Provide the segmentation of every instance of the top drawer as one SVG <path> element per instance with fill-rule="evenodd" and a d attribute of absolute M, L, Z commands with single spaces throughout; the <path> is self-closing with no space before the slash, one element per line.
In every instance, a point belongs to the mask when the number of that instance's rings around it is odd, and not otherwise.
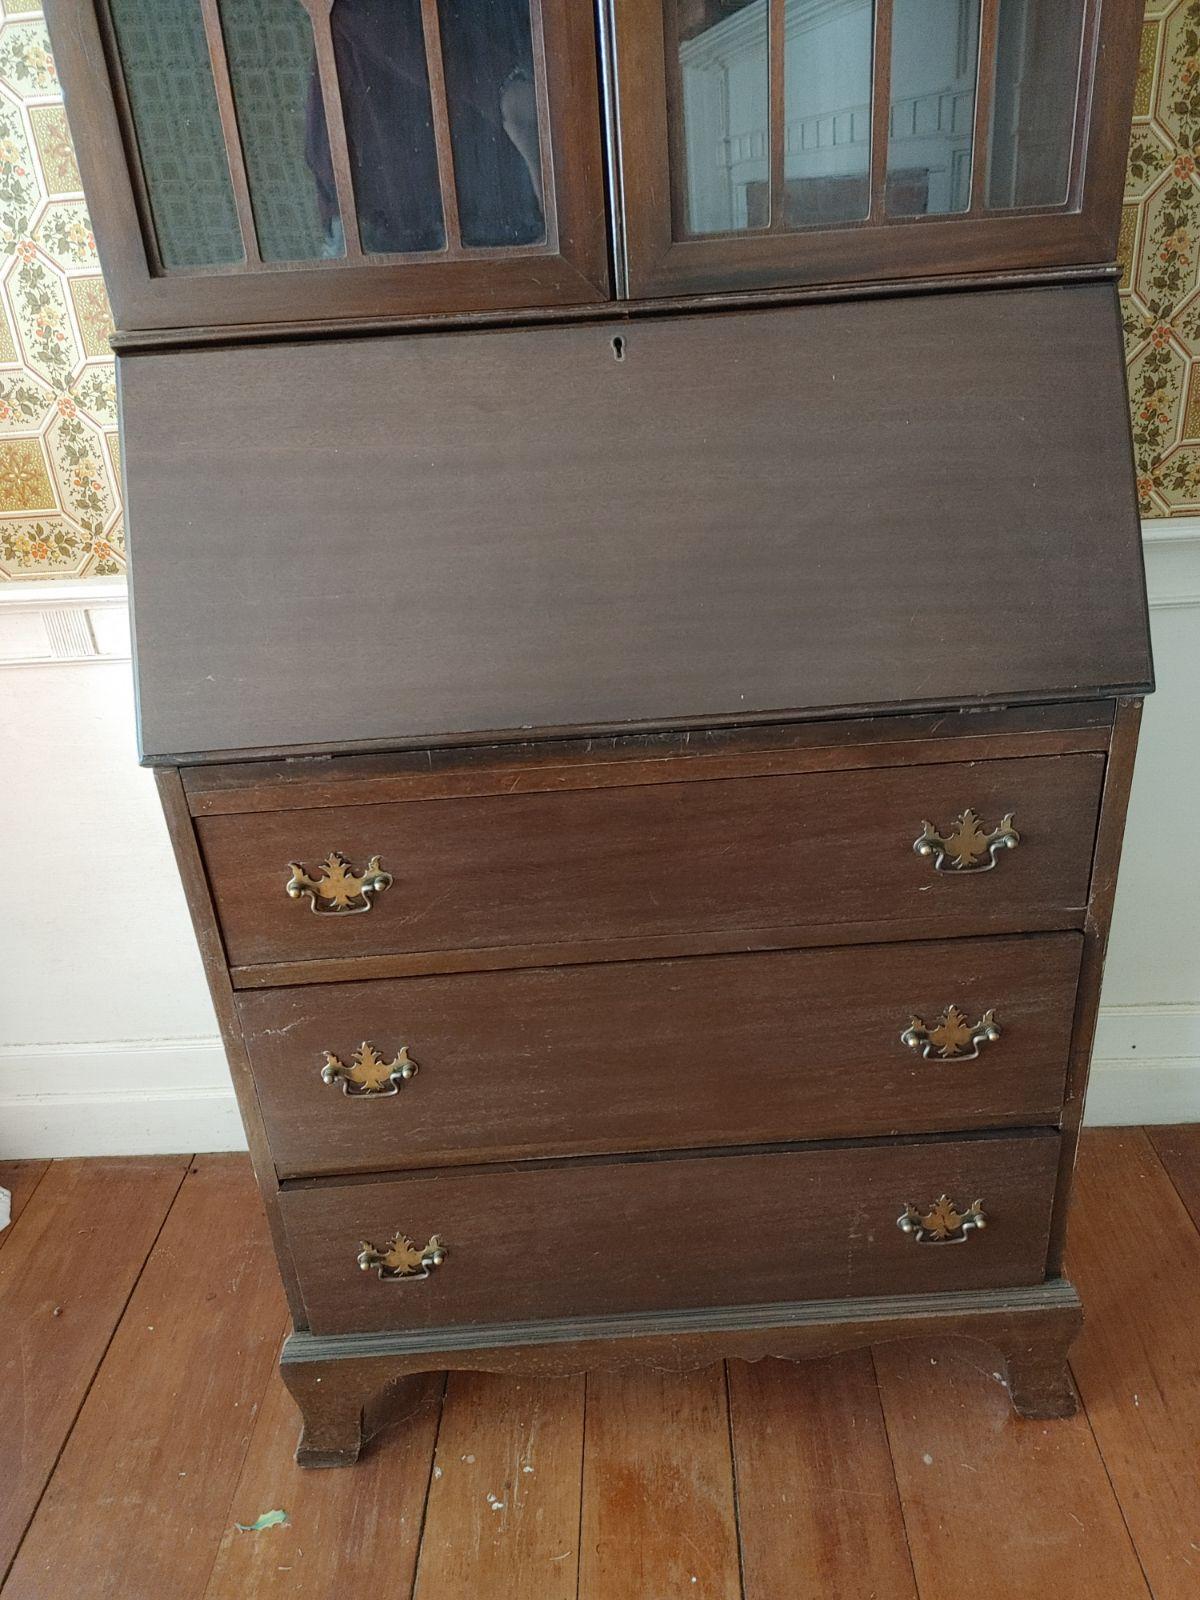
<path fill-rule="evenodd" d="M 197 824 L 230 964 L 236 967 L 365 956 L 404 957 L 397 970 L 447 970 L 694 950 L 1068 927 L 1080 924 L 1087 897 L 1104 757 L 1081 754 L 921 766 L 325 808 L 203 818 Z M 1021 841 L 1013 849 L 984 843 L 1010 813 Z M 350 881 L 331 885 L 327 864 L 344 856 Z M 372 863 L 386 887 L 355 892 Z M 948 844 L 913 850 L 926 825 Z M 974 832 L 959 821 L 969 809 L 980 819 Z"/>

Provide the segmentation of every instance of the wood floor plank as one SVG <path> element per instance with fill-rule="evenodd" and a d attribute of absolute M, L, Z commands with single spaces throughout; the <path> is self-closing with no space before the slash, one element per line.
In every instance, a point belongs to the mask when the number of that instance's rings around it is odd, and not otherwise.
<path fill-rule="evenodd" d="M 1190 1125 L 1153 1127 L 1145 1130 L 1156 1153 L 1173 1182 L 1196 1227 L 1200 1230 L 1200 1125 Z"/>
<path fill-rule="evenodd" d="M 47 1600 L 47 1596 L 87 1596 L 89 1600 L 188 1600 L 203 1593 L 284 1323 L 284 1302 L 259 1200 L 245 1157 L 200 1157 L 188 1171 L 2 1591 L 4 1600 Z M 117 1245 L 121 1230 L 112 1226 L 92 1246 L 92 1265 Z"/>
<path fill-rule="evenodd" d="M 728 1363 L 738 1514 L 745 1600 L 830 1600 L 917 1600 L 890 1451 L 870 1351 L 863 1350 L 829 1361 L 797 1363 L 770 1360 Z"/>
<path fill-rule="evenodd" d="M 986 1347 L 953 1341 L 883 1345 L 873 1353 L 920 1600 L 1037 1600 L 1149 1600 L 1149 1592 L 1085 1415 L 1043 1423 L 1016 1417 Z"/>
<path fill-rule="evenodd" d="M 50 1161 L 20 1160 L 0 1162 L 0 1187 L 9 1191 L 11 1197 L 9 1226 L 0 1230 L 0 1249 L 11 1238 L 19 1216 L 50 1165 Z"/>
<path fill-rule="evenodd" d="M 371 1442 L 362 1459 L 353 1467 L 325 1471 L 301 1470 L 292 1459 L 300 1426 L 296 1407 L 276 1372 L 271 1377 L 232 1504 L 205 1600 L 275 1600 L 341 1600 L 360 1595 L 407 1597 L 411 1595 L 445 1380 L 435 1373 L 423 1381 L 410 1406 Z M 248 1526 L 266 1511 L 286 1510 L 289 1523 L 259 1532 L 239 1532 L 237 1524 Z"/>
<path fill-rule="evenodd" d="M 1068 1268 L 1080 1289 L 1088 1315 L 1071 1355 L 1072 1367 L 1096 1437 L 1156 1600 L 1194 1600 L 1200 1592 L 1200 1379 L 1196 1335 L 1200 1322 L 1200 1235 L 1146 1135 L 1138 1130 L 1092 1130 L 1085 1139 L 1077 1173 L 1077 1200 L 1069 1235 Z"/>
<path fill-rule="evenodd" d="M 583 1377 L 533 1377 L 521 1379 L 457 1371 L 448 1378 L 418 1566 L 415 1600 L 576 1600 L 584 1387 Z"/>
<path fill-rule="evenodd" d="M 137 1159 L 57 1162 L 43 1175 L 0 1257 L 0 1543 L 0 1576 L 10 1564 L 186 1170 L 187 1157 L 157 1160 Z"/>
<path fill-rule="evenodd" d="M 587 1384 L 579 1600 L 640 1600 L 679 1595 L 698 1600 L 740 1600 L 741 1591 L 725 1368 L 718 1365 L 680 1374 L 646 1370 L 589 1373 Z"/>

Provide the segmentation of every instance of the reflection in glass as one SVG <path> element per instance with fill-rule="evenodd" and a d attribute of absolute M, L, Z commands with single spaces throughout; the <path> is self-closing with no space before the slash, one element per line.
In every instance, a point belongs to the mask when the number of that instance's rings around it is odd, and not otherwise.
<path fill-rule="evenodd" d="M 946 214 L 967 210 L 970 199 L 975 90 L 978 67 L 980 0 L 894 0 L 891 75 L 891 98 L 887 180 L 887 210 L 890 215 Z"/>
<path fill-rule="evenodd" d="M 987 203 L 993 209 L 1066 204 L 1068 194 L 1085 0 L 999 0 L 996 67 Z"/>
<path fill-rule="evenodd" d="M 684 180 L 686 226 L 693 235 L 769 227 L 833 226 L 866 218 L 870 207 L 871 114 L 875 6 L 872 0 L 782 0 L 784 113 L 783 194 L 771 199 L 769 0 L 667 0 L 677 32 L 680 75 L 674 181 Z M 894 0 L 886 211 L 901 216 L 956 212 L 969 205 L 980 0 Z"/>
<path fill-rule="evenodd" d="M 401 253 L 442 249 L 445 237 L 427 64 L 419 0 L 334 0 L 331 23 L 362 246 L 366 253 Z M 327 226 L 336 215 L 336 188 L 327 134 L 323 126 L 312 131 L 310 157 L 319 187 Z"/>
<path fill-rule="evenodd" d="M 523 245 L 538 242 L 545 238 L 541 165 L 529 0 L 439 0 L 440 31 L 462 241 L 471 246 Z"/>
<path fill-rule="evenodd" d="M 674 10 L 679 43 L 682 149 L 673 150 L 674 182 L 683 186 L 687 230 L 694 235 L 764 227 L 769 220 L 770 150 L 769 126 L 768 11 L 766 0 L 665 0 Z"/>
<path fill-rule="evenodd" d="M 260 251 L 263 260 L 301 260 L 341 255 L 345 247 L 335 194 L 320 193 L 309 158 L 309 145 L 328 150 L 311 20 L 298 0 L 219 0 L 227 60 Z"/>
<path fill-rule="evenodd" d="M 197 0 L 110 0 L 109 7 L 131 110 L 161 263 L 165 269 L 234 263 L 245 259 L 201 14 Z"/>
<path fill-rule="evenodd" d="M 830 224 L 865 218 L 869 212 L 871 97 L 874 9 L 873 0 L 844 0 L 834 5 L 814 5 L 813 0 L 784 0 L 784 66 L 785 106 L 783 215 L 787 226 Z"/>

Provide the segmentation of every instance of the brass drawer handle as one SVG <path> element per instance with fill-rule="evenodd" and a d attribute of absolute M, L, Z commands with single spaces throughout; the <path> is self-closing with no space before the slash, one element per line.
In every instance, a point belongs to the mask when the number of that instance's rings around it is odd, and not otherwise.
<path fill-rule="evenodd" d="M 382 869 L 380 856 L 371 856 L 362 875 L 355 874 L 348 859 L 335 850 L 320 865 L 317 877 L 310 876 L 300 863 L 289 862 L 290 876 L 286 884 L 286 892 L 294 901 L 307 896 L 313 913 L 329 915 L 344 915 L 368 912 L 373 908 L 372 896 L 382 892 L 393 883 L 392 876 Z"/>
<path fill-rule="evenodd" d="M 344 1094 L 355 1097 L 396 1095 L 402 1082 L 408 1082 L 418 1072 L 418 1064 L 409 1056 L 407 1046 L 401 1047 L 393 1060 L 388 1062 L 372 1043 L 365 1041 L 354 1053 L 349 1067 L 332 1052 L 324 1051 L 324 1063 L 321 1069 L 321 1080 L 330 1085 L 341 1082 Z"/>
<path fill-rule="evenodd" d="M 424 1248 L 417 1247 L 407 1235 L 398 1232 L 383 1250 L 365 1241 L 361 1241 L 357 1260 L 359 1268 L 364 1271 L 375 1270 L 381 1280 L 418 1280 L 427 1278 L 433 1270 L 441 1266 L 446 1259 L 447 1251 L 438 1234 L 433 1234 Z"/>
<path fill-rule="evenodd" d="M 921 1212 L 911 1204 L 907 1204 L 897 1223 L 902 1232 L 915 1238 L 917 1243 L 941 1244 L 961 1244 L 967 1242 L 971 1232 L 985 1228 L 987 1221 L 979 1199 L 972 1203 L 965 1212 L 959 1212 L 952 1201 L 943 1193 L 926 1214 Z"/>
<path fill-rule="evenodd" d="M 908 1027 L 900 1034 L 901 1042 L 915 1050 L 920 1049 L 925 1059 L 964 1061 L 979 1058 L 981 1045 L 998 1041 L 1001 1035 L 993 1010 L 987 1010 L 973 1027 L 968 1024 L 964 1015 L 955 1005 L 950 1005 L 931 1028 L 920 1017 L 911 1016 Z"/>
<path fill-rule="evenodd" d="M 1022 838 L 1014 826 L 1012 812 L 1003 816 L 998 826 L 990 832 L 985 832 L 980 817 L 972 810 L 967 808 L 956 820 L 948 834 L 940 834 L 929 821 L 923 821 L 921 834 L 914 843 L 913 850 L 922 857 L 933 857 L 936 871 L 985 872 L 994 869 L 998 851 L 1016 848 Z"/>

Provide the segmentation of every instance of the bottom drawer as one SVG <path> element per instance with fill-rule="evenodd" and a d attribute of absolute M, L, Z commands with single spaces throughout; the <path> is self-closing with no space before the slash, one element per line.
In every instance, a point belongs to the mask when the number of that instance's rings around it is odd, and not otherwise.
<path fill-rule="evenodd" d="M 801 1148 L 755 1153 L 582 1162 L 297 1186 L 282 1191 L 282 1211 L 313 1333 L 424 1329 L 447 1325 L 681 1308 L 1008 1287 L 1042 1281 L 1059 1151 L 1058 1135 L 1046 1133 Z M 896 1225 L 908 1203 L 927 1214 L 943 1193 L 962 1211 L 980 1199 L 988 1225 L 953 1242 L 924 1241 Z M 364 1243 L 383 1254 L 398 1234 L 424 1247 L 436 1236 L 445 1254 L 441 1264 L 403 1277 L 357 1260 Z M 405 1266 L 403 1247 L 392 1261 Z"/>

